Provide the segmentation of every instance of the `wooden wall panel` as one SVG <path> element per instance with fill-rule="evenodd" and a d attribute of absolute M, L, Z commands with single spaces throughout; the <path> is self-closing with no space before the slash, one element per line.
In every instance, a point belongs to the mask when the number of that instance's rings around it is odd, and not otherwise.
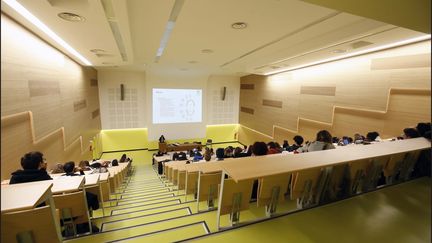
<path fill-rule="evenodd" d="M 318 95 L 331 96 L 335 96 L 336 91 L 336 87 L 326 86 L 301 86 L 301 90 L 300 92 L 301 94 Z"/>
<path fill-rule="evenodd" d="M 430 40 L 414 44 L 362 56 L 319 65 L 286 73 L 269 76 L 251 75 L 241 78 L 241 84 L 254 84 L 256 90 L 240 92 L 240 105 L 254 108 L 254 115 L 240 114 L 239 121 L 246 132 L 239 132 L 239 140 L 251 142 L 254 137 L 258 139 L 264 134 L 270 139 L 280 142 L 287 138 L 292 144 L 292 137 L 298 134 L 302 135 L 306 140 L 314 140 L 317 132 L 323 129 L 329 130 L 333 136 L 352 136 L 357 132 L 364 134 L 371 131 L 378 131 L 384 139 L 400 135 L 405 127 L 414 126 L 419 122 L 430 122 L 431 98 Z M 263 106 L 262 99 L 269 98 L 283 102 L 283 107 L 279 109 Z"/>
<path fill-rule="evenodd" d="M 262 101 L 262 105 L 267 106 L 279 108 L 282 108 L 283 102 L 279 100 L 273 100 L 263 99 Z"/>
<path fill-rule="evenodd" d="M 255 88 L 254 84 L 248 84 L 244 83 L 243 85 L 242 83 L 240 88 L 244 90 L 254 90 Z"/>
<path fill-rule="evenodd" d="M 38 150 L 44 153 L 50 168 L 59 162 L 76 161 L 92 158 L 89 148 L 89 142 L 100 130 L 100 115 L 92 119 L 92 113 L 99 108 L 98 88 L 95 84 L 97 73 L 95 69 L 81 66 L 57 50 L 12 21 L 8 17 L 1 15 L 2 25 L 7 26 L 8 31 L 2 37 L 1 46 L 9 51 L 2 53 L 1 66 L 1 114 L 2 118 L 1 139 L 1 179 L 6 179 L 10 177 L 10 173 L 20 168 L 19 159 L 27 152 Z M 19 33 L 19 38 L 15 35 L 9 33 Z M 74 101 L 76 109 L 74 113 Z"/>

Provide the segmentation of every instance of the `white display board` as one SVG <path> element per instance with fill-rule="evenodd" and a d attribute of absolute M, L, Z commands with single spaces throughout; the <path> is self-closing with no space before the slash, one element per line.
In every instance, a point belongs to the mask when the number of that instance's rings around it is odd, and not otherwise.
<path fill-rule="evenodd" d="M 165 89 L 153 88 L 152 93 L 152 106 L 153 114 L 152 116 L 153 124 L 161 124 L 184 123 L 197 123 L 202 122 L 202 89 Z"/>

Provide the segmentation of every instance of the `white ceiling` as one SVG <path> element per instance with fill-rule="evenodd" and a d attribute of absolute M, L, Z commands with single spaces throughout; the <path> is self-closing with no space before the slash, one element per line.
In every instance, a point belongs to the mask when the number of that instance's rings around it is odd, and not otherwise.
<path fill-rule="evenodd" d="M 182 75 L 199 74 L 223 74 L 241 76 L 251 73 L 261 74 L 292 66 L 296 66 L 335 56 L 332 50 L 343 49 L 349 52 L 354 50 L 352 43 L 365 40 L 374 44 L 354 49 L 360 50 L 423 35 L 414 31 L 295 0 L 72 0 L 17 0 L 26 8 L 92 63 L 96 69 L 111 68 L 122 70 L 148 70 Z M 158 62 L 155 62 L 158 49 L 172 10 L 174 6 L 181 6 L 177 19 L 165 49 Z M 53 42 L 31 24 L 27 22 L 2 2 L 2 11 L 39 35 L 48 42 L 67 53 L 64 49 Z M 68 22 L 56 16 L 61 12 L 71 12 L 87 18 L 84 22 Z M 244 22 L 248 25 L 246 29 L 238 30 L 231 28 L 233 22 Z M 104 49 L 107 56 L 99 57 L 90 49 Z M 116 38 L 109 24 L 118 26 L 120 35 Z M 215 51 L 210 54 L 201 53 L 204 48 Z"/>

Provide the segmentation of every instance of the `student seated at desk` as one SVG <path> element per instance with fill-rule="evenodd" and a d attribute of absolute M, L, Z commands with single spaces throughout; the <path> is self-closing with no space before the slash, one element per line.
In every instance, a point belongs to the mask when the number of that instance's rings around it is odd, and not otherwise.
<path fill-rule="evenodd" d="M 51 172 L 51 174 L 53 174 L 64 173 L 63 164 L 61 163 L 57 163 L 55 167 Z"/>
<path fill-rule="evenodd" d="M 296 151 L 300 153 L 303 152 L 307 152 L 318 151 L 322 150 L 335 149 L 335 147 L 332 143 L 332 137 L 330 133 L 326 130 L 322 130 L 317 133 L 316 140 L 296 150 Z"/>
<path fill-rule="evenodd" d="M 263 156 L 268 154 L 268 148 L 266 143 L 264 142 L 256 142 L 253 144 L 252 151 L 252 156 Z M 251 197 L 251 201 L 256 201 L 257 199 L 258 181 L 259 180 L 255 180 L 253 184 L 253 187 Z"/>
<path fill-rule="evenodd" d="M 123 163 L 130 162 L 132 163 L 132 159 L 129 158 L 129 156 L 128 158 L 126 154 L 123 154 L 120 159 L 119 162 L 119 163 Z M 164 155 L 163 154 L 161 151 L 158 151 L 158 155 L 159 153 L 162 154 L 158 156 L 160 156 Z"/>
<path fill-rule="evenodd" d="M 66 173 L 61 176 L 77 176 L 84 175 L 83 171 L 81 168 L 77 167 L 75 167 L 75 163 L 72 161 L 69 162 L 65 163 L 63 167 L 65 172 Z M 86 196 L 88 208 L 91 209 L 95 210 L 99 209 L 99 203 L 97 195 L 94 194 L 89 192 L 86 192 Z M 76 173 L 79 172 L 79 174 Z"/>
<path fill-rule="evenodd" d="M 92 168 L 92 174 L 95 173 L 104 173 L 108 172 L 107 165 L 107 163 L 103 163 L 96 161 L 92 161 L 94 162 L 90 163 L 90 167 Z"/>
<path fill-rule="evenodd" d="M 216 157 L 218 161 L 223 160 L 224 160 L 225 150 L 223 148 L 220 148 L 216 149 Z"/>
<path fill-rule="evenodd" d="M 367 133 L 366 138 L 366 139 L 368 142 L 372 142 L 377 141 L 375 142 L 380 142 L 383 140 L 379 137 L 379 133 L 374 131 L 375 132 L 371 132 Z"/>
<path fill-rule="evenodd" d="M 78 166 L 84 171 L 90 171 L 93 169 L 90 166 L 89 161 L 85 160 L 82 161 L 81 160 Z"/>
<path fill-rule="evenodd" d="M 119 163 L 117 159 L 115 159 L 111 162 L 111 166 L 119 166 Z"/>
<path fill-rule="evenodd" d="M 302 147 L 303 145 L 304 140 L 302 136 L 296 135 L 293 139 L 295 143 L 291 146 L 288 149 L 289 153 L 290 152 L 294 151 Z"/>
<path fill-rule="evenodd" d="M 25 154 L 21 159 L 21 165 L 24 170 L 18 170 L 12 173 L 12 176 L 10 180 L 9 184 L 13 184 L 30 182 L 46 180 L 50 180 L 52 179 L 48 174 L 46 170 L 47 165 L 48 164 L 44 162 L 43 153 L 37 151 L 31 152 Z"/>

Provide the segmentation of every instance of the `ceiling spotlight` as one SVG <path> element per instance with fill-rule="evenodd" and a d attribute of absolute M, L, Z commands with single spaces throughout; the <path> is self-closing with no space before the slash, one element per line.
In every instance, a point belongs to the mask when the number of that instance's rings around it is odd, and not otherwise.
<path fill-rule="evenodd" d="M 230 26 L 234 29 L 245 29 L 247 26 L 248 25 L 244 22 L 237 22 L 235 23 L 234 23 Z"/>
<path fill-rule="evenodd" d="M 107 52 L 105 50 L 101 49 L 91 49 L 90 51 L 97 54 L 100 53 L 102 53 Z"/>
<path fill-rule="evenodd" d="M 205 54 L 210 54 L 214 52 L 213 50 L 209 49 L 204 49 L 200 51 Z"/>
<path fill-rule="evenodd" d="M 334 49 L 336 50 L 332 50 L 332 52 L 337 54 L 341 53 L 345 53 L 347 51 L 343 49 Z"/>
<path fill-rule="evenodd" d="M 85 18 L 79 15 L 73 13 L 67 12 L 61 12 L 63 13 L 59 13 L 58 16 L 59 17 L 67 21 L 74 22 L 81 22 L 85 21 Z"/>

